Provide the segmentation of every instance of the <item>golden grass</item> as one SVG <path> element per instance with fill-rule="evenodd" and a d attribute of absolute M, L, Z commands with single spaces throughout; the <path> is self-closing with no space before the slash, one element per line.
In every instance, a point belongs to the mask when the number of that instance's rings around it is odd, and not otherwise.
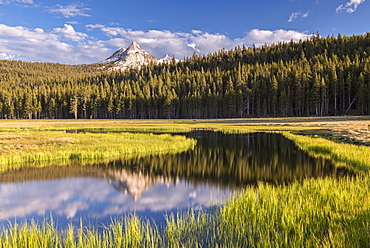
<path fill-rule="evenodd" d="M 247 129 L 256 128 L 260 130 L 273 130 L 288 130 L 325 129 L 335 134 L 336 132 L 340 135 L 348 135 L 356 139 L 366 142 L 370 141 L 370 116 L 356 116 L 354 117 L 309 117 L 275 118 L 255 118 L 233 119 L 198 119 L 194 120 L 190 119 L 160 120 L 0 120 L 0 128 L 5 129 L 9 128 L 14 129 L 14 128 L 41 129 L 57 129 L 92 128 L 117 128 L 129 130 L 158 130 L 187 131 L 194 128 L 219 129 Z"/>

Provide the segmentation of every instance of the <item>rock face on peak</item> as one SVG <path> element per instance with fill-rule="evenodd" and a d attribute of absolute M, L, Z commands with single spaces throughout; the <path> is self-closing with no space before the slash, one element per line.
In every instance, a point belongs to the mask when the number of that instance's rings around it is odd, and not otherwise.
<path fill-rule="evenodd" d="M 127 48 L 127 52 L 131 54 L 133 54 L 143 52 L 140 47 L 139 44 L 134 41 L 133 41 L 129 47 Z"/>
<path fill-rule="evenodd" d="M 111 56 L 106 59 L 100 62 L 103 63 L 107 63 L 114 62 L 121 59 L 122 58 L 125 51 L 125 49 L 124 48 L 120 48 L 120 49 L 114 52 Z"/>
<path fill-rule="evenodd" d="M 103 63 L 113 63 L 109 68 L 111 70 L 125 70 L 130 68 L 133 69 L 139 69 L 143 66 L 149 64 L 170 63 L 174 61 L 179 63 L 179 60 L 172 58 L 167 55 L 165 58 L 158 60 L 153 56 L 147 53 L 142 50 L 137 42 L 133 41 L 127 49 L 121 48 L 113 53 L 111 56 L 100 62 Z"/>

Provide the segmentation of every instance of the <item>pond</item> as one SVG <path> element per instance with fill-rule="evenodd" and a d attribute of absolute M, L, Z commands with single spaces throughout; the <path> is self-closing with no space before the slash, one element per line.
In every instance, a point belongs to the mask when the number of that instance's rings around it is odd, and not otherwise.
<path fill-rule="evenodd" d="M 256 185 L 260 181 L 276 184 L 283 184 L 312 177 L 339 177 L 347 174 L 347 170 L 335 167 L 331 161 L 321 158 L 314 158 L 296 147 L 293 142 L 278 134 L 261 133 L 241 134 L 226 134 L 208 131 L 195 131 L 181 135 L 198 139 L 198 145 L 192 150 L 178 154 L 168 154 L 116 160 L 106 163 L 97 163 L 82 166 L 76 162 L 66 166 L 57 166 L 42 168 L 30 168 L 0 174 L 0 225 L 32 219 L 39 221 L 52 217 L 61 228 L 71 223 L 78 225 L 81 219 L 86 225 L 107 224 L 113 219 L 122 217 L 124 215 L 134 213 L 162 224 L 166 215 L 189 209 L 207 209 L 211 204 L 217 205 L 229 198 L 236 190 L 249 185 Z"/>

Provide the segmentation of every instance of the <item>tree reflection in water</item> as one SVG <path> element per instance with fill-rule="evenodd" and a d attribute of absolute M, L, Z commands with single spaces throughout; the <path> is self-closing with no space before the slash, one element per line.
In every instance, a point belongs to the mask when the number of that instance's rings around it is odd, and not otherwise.
<path fill-rule="evenodd" d="M 198 142 L 197 146 L 192 150 L 178 154 L 166 154 L 132 158 L 123 158 L 106 163 L 98 163 L 82 166 L 76 162 L 67 166 L 24 169 L 1 175 L 0 180 L 4 182 L 15 182 L 47 180 L 76 177 L 91 177 L 104 179 L 116 189 L 124 193 L 130 194 L 135 200 L 139 199 L 141 194 L 157 183 L 164 183 L 168 185 L 175 184 L 182 180 L 195 187 L 208 185 L 224 190 L 231 190 L 248 185 L 255 185 L 260 181 L 276 184 L 285 184 L 296 180 L 329 176 L 338 177 L 353 174 L 344 168 L 334 166 L 331 161 L 323 158 L 314 158 L 296 147 L 293 142 L 278 134 L 266 133 L 234 134 L 224 134 L 219 132 L 203 131 L 194 131 L 183 135 L 196 138 Z"/>

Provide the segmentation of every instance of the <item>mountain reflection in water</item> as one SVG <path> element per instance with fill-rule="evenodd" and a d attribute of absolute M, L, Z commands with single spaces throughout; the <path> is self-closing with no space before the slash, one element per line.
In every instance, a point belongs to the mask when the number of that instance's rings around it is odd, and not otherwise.
<path fill-rule="evenodd" d="M 23 218 L 42 218 L 50 213 L 59 219 L 76 220 L 83 218 L 100 222 L 107 221 L 112 217 L 134 212 L 150 218 L 172 211 L 193 207 L 208 206 L 211 201 L 214 203 L 227 198 L 233 191 L 246 185 L 255 185 L 260 181 L 278 184 L 283 184 L 311 177 L 339 176 L 348 175 L 349 172 L 342 168 L 337 168 L 328 160 L 321 158 L 313 158 L 303 151 L 298 149 L 292 142 L 281 135 L 264 133 L 240 134 L 224 134 L 217 132 L 199 131 L 183 134 L 189 137 L 195 137 L 198 141 L 197 146 L 192 150 L 178 154 L 167 154 L 116 160 L 106 163 L 98 163 L 83 166 L 77 163 L 73 163 L 67 166 L 58 166 L 42 168 L 27 168 L 0 175 L 0 223 L 15 217 L 19 220 Z"/>

